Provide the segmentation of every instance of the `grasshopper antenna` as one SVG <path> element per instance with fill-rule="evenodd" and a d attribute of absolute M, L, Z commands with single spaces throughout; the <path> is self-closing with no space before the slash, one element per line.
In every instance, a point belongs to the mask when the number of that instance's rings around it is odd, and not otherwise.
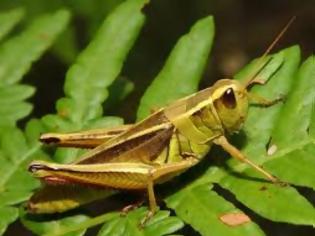
<path fill-rule="evenodd" d="M 249 77 L 248 81 L 245 80 L 245 86 L 246 88 L 251 85 L 256 83 L 261 84 L 265 83 L 256 78 L 260 72 L 271 60 L 272 59 L 266 61 L 265 59 L 270 52 L 280 40 L 294 21 L 295 21 L 296 17 L 297 16 L 293 16 L 276 37 L 269 46 L 262 56 L 258 59 L 255 69 L 251 75 Z"/>

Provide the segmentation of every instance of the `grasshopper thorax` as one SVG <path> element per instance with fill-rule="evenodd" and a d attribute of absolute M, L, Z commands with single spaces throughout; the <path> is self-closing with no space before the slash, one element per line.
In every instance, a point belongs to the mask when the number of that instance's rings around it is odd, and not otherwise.
<path fill-rule="evenodd" d="M 246 88 L 239 81 L 227 79 L 223 79 L 216 82 L 213 87 L 213 91 L 211 95 L 212 101 L 213 101 L 213 105 L 220 120 L 224 129 L 229 133 L 238 132 L 241 128 L 241 127 L 244 122 L 247 115 L 248 109 L 248 94 Z"/>

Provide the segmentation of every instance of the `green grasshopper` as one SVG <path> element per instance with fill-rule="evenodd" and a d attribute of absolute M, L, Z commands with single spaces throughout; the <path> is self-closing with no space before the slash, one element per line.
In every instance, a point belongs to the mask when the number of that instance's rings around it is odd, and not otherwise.
<path fill-rule="evenodd" d="M 249 160 L 241 151 L 228 142 L 226 135 L 238 132 L 241 128 L 247 115 L 249 104 L 253 103 L 268 107 L 282 99 L 268 100 L 250 93 L 249 87 L 256 83 L 262 84 L 256 73 L 244 83 L 235 80 L 223 79 L 216 82 L 213 86 L 176 101 L 169 105 L 158 110 L 142 121 L 136 124 L 123 126 L 111 129 L 101 129 L 82 132 L 62 134 L 54 133 L 43 134 L 39 139 L 45 143 L 51 143 L 59 146 L 70 147 L 93 148 L 71 164 L 60 164 L 41 161 L 33 161 L 29 166 L 29 170 L 36 177 L 42 180 L 46 185 L 32 196 L 28 204 L 29 211 L 33 213 L 47 213 L 62 212 L 80 205 L 106 196 L 118 190 L 146 190 L 149 202 L 149 211 L 143 223 L 147 220 L 157 211 L 157 207 L 154 190 L 154 185 L 164 183 L 200 162 L 210 150 L 213 144 L 219 145 L 233 157 L 250 165 L 273 183 L 280 182 L 277 178 Z M 279 40 L 290 24 L 292 19 L 281 32 L 262 57 L 262 59 L 268 54 L 275 42 Z M 260 69 L 266 65 L 266 60 L 260 60 Z"/>

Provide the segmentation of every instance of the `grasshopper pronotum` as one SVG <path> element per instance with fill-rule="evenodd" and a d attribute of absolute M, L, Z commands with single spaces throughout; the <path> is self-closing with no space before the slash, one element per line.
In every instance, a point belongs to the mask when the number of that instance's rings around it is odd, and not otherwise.
<path fill-rule="evenodd" d="M 250 165 L 272 182 L 278 182 L 277 178 L 249 160 L 242 152 L 228 142 L 226 135 L 239 131 L 246 117 L 249 104 L 254 103 L 266 106 L 274 104 L 278 99 L 270 101 L 253 94 L 248 89 L 251 84 L 262 83 L 257 77 L 257 72 L 243 84 L 236 80 L 224 79 L 217 81 L 213 86 L 181 99 L 157 111 L 139 123 L 106 130 L 101 129 L 75 133 L 61 134 L 52 133 L 41 135 L 40 140 L 45 143 L 52 143 L 60 146 L 93 148 L 72 164 L 59 164 L 40 161 L 35 161 L 30 164 L 29 169 L 35 177 L 39 178 L 46 183 L 43 189 L 33 195 L 28 205 L 30 211 L 36 213 L 46 213 L 61 212 L 98 198 L 105 196 L 112 191 L 121 190 L 147 190 L 150 210 L 143 223 L 156 212 L 157 208 L 154 191 L 154 185 L 165 182 L 189 168 L 197 164 L 208 152 L 213 144 L 219 145 L 233 157 Z M 293 18 L 281 32 L 262 57 L 266 55 L 292 22 Z M 266 64 L 266 60 L 258 60 L 259 70 Z M 82 186 L 96 187 L 97 191 L 89 188 L 85 190 Z M 57 200 L 52 200 L 55 196 Z"/>

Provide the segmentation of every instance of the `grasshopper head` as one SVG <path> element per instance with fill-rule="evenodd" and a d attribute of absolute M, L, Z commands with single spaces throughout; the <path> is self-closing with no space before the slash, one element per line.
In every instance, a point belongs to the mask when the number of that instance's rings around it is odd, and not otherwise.
<path fill-rule="evenodd" d="M 245 87 L 239 82 L 235 80 L 224 79 L 216 82 L 214 86 L 214 90 L 212 96 L 214 105 L 217 113 L 220 119 L 225 130 L 229 133 L 233 133 L 239 131 L 241 127 L 245 120 L 247 114 L 248 108 L 248 95 Z"/>

